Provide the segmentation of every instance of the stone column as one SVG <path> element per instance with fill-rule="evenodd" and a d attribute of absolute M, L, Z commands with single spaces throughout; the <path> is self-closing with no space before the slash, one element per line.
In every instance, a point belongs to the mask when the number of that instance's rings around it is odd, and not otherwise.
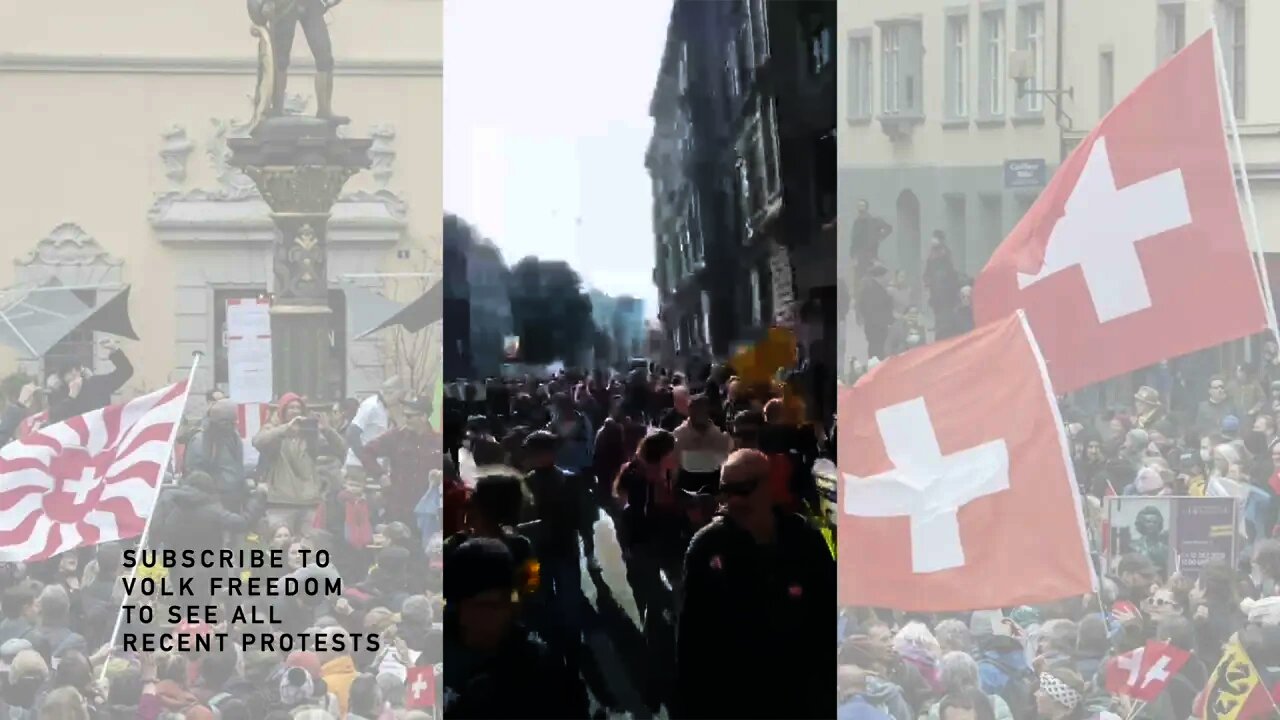
<path fill-rule="evenodd" d="M 331 318 L 328 297 L 326 239 L 331 209 L 348 179 L 370 165 L 369 150 L 372 140 L 338 138 L 334 123 L 316 118 L 288 116 L 271 118 L 262 123 L 249 138 L 230 139 L 231 164 L 242 169 L 254 181 L 271 210 L 277 234 L 273 249 L 274 295 L 271 312 L 274 395 L 293 392 L 315 401 L 334 400 L 329 359 L 329 329 Z"/>

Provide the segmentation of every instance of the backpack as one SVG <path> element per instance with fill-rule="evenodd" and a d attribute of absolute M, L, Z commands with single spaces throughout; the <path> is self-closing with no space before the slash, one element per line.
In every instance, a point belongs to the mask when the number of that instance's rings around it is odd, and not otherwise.
<path fill-rule="evenodd" d="M 1013 717 L 1017 720 L 1035 717 L 1034 691 L 1035 687 L 1033 673 L 1027 668 L 1013 668 L 995 658 L 987 657 L 979 660 L 979 666 L 987 665 L 996 668 L 1004 678 L 1002 683 L 988 675 L 982 677 L 984 692 L 1000 696 L 1007 704 Z"/>

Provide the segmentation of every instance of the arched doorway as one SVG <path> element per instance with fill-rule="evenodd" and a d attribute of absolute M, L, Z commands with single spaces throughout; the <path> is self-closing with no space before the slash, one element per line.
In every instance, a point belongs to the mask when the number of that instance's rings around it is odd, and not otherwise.
<path fill-rule="evenodd" d="M 911 190 L 904 190 L 899 195 L 896 202 L 897 218 L 895 225 L 895 232 L 897 236 L 898 260 L 898 267 L 890 269 L 905 271 L 912 290 L 913 302 L 919 302 L 921 290 L 919 280 L 922 273 L 922 248 L 920 206 L 917 196 Z"/>

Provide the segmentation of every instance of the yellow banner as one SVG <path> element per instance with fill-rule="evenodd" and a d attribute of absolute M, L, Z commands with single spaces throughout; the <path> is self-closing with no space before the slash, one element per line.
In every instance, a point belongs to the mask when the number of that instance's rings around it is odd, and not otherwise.
<path fill-rule="evenodd" d="M 1237 634 L 1233 637 L 1226 647 L 1223 657 L 1211 675 L 1206 694 L 1204 720 L 1237 720 L 1252 693 L 1261 682 L 1261 678 L 1242 645 Z"/>

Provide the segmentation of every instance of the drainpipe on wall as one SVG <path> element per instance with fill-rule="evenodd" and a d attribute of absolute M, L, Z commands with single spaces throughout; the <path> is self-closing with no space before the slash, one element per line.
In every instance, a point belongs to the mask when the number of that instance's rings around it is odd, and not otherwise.
<path fill-rule="evenodd" d="M 1055 87 L 1059 92 L 1063 88 L 1064 76 L 1064 41 L 1065 29 L 1064 12 L 1065 0 L 1057 0 L 1056 35 L 1056 82 Z M 1055 118 L 1059 134 L 1059 165 L 1065 160 L 1065 134 L 1062 123 L 1063 115 L 1062 105 L 1063 97 L 1060 93 L 1055 106 Z"/>

